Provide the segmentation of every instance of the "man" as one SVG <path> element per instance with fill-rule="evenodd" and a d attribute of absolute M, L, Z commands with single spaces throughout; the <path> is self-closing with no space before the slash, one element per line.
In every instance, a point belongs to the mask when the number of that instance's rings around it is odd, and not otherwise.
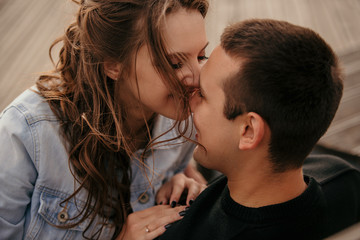
<path fill-rule="evenodd" d="M 194 202 L 183 219 L 170 227 L 160 239 L 321 239 L 360 220 L 360 187 L 360 173 L 341 159 L 328 156 L 307 158 L 305 168 L 304 161 L 318 140 L 327 130 L 337 110 L 342 94 L 343 84 L 336 56 L 324 40 L 311 30 L 281 21 L 271 20 L 247 20 L 226 28 L 221 38 L 221 43 L 213 52 L 201 72 L 199 91 L 190 99 L 199 144 L 194 152 L 194 159 L 205 167 L 221 171 L 224 175 L 207 188 Z"/>

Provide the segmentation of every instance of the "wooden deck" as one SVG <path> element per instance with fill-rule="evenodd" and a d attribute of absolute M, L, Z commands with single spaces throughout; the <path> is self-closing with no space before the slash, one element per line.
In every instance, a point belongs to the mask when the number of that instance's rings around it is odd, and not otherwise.
<path fill-rule="evenodd" d="M 208 51 L 209 53 L 219 41 L 219 37 L 224 27 L 230 23 L 249 18 L 271 18 L 285 20 L 292 23 L 312 28 L 323 36 L 340 56 L 343 63 L 346 75 L 345 90 L 339 111 L 331 127 L 325 136 L 321 139 L 320 144 L 329 148 L 360 156 L 360 47 L 360 0 L 210 0 L 211 7 L 207 19 L 207 30 L 210 43 Z M 38 72 L 51 69 L 51 64 L 48 57 L 48 49 L 52 41 L 63 33 L 65 27 L 71 20 L 75 5 L 69 0 L 0 0 L 0 111 L 16 96 L 29 86 L 33 85 Z"/>
<path fill-rule="evenodd" d="M 35 79 L 39 72 L 43 71 L 50 70 L 52 66 L 48 56 L 48 50 L 53 40 L 64 32 L 64 28 L 70 21 L 72 17 L 74 4 L 67 0 L 0 0 L 0 112 L 15 97 L 25 89 L 34 84 Z"/>

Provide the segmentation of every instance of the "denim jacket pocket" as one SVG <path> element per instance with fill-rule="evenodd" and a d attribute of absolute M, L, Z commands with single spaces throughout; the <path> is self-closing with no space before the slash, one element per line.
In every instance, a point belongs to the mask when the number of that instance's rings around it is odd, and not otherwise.
<path fill-rule="evenodd" d="M 85 203 L 77 199 L 75 204 L 72 198 L 69 202 L 63 202 L 69 195 L 50 189 L 44 188 L 40 196 L 40 204 L 37 217 L 32 220 L 30 224 L 29 231 L 26 239 L 55 239 L 53 240 L 62 239 L 83 239 L 83 232 L 86 231 L 85 236 L 90 238 L 98 230 L 100 230 L 101 224 L 93 224 L 87 231 L 86 229 L 90 222 L 89 218 L 81 223 L 71 228 L 66 227 L 79 221 L 82 215 L 78 216 L 85 204 Z M 104 227 L 100 234 L 99 239 L 111 239 L 113 232 L 110 228 Z M 96 217 L 95 221 L 100 218 Z"/>
<path fill-rule="evenodd" d="M 131 203 L 133 211 L 138 211 L 146 209 L 155 205 L 156 198 L 156 194 L 159 188 L 161 187 L 162 183 L 162 178 L 158 177 L 157 178 L 151 181 L 151 183 L 147 182 L 147 180 L 141 183 L 135 184 L 132 185 L 130 191 L 131 189 Z"/>

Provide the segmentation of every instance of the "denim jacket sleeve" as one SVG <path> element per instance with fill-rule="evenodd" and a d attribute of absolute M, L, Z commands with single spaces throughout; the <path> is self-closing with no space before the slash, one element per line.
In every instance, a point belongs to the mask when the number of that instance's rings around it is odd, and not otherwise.
<path fill-rule="evenodd" d="M 21 239 L 23 236 L 27 207 L 30 203 L 32 194 L 37 176 L 37 171 L 35 165 L 35 146 L 32 140 L 34 132 L 33 133 L 20 109 L 13 106 L 3 112 L 0 118 L 0 180 L 1 184 L 0 191 L 0 230 L 2 239 Z"/>
<path fill-rule="evenodd" d="M 86 191 L 77 197 L 76 202 L 70 202 L 65 207 L 60 204 L 75 191 L 74 179 L 69 168 L 66 144 L 59 134 L 60 125 L 56 117 L 52 112 L 46 101 L 33 91 L 27 90 L 14 101 L 0 116 L 0 204 L 0 239 L 7 239 L 81 239 L 89 222 L 84 222 L 76 227 L 67 229 L 61 228 L 65 224 L 71 224 L 79 212 L 79 207 L 87 198 Z M 185 168 L 194 147 L 192 143 L 181 143 L 184 141 L 180 139 L 172 144 L 156 148 L 146 161 L 152 170 L 146 175 L 136 161 L 132 161 L 133 177 L 131 183 L 131 202 L 135 212 L 155 205 L 155 194 L 164 181 Z M 160 134 L 171 127 L 172 121 L 161 117 L 158 122 Z M 115 232 L 110 223 L 103 230 L 99 239 L 110 239 Z M 97 232 L 101 219 L 96 220 L 87 233 Z M 171 139 L 178 135 L 173 131 L 165 135 L 162 140 Z M 66 210 L 67 219 L 61 219 L 61 214 Z M 147 177 L 151 176 L 151 184 Z"/>
<path fill-rule="evenodd" d="M 75 181 L 68 164 L 68 155 L 66 143 L 59 132 L 60 126 L 59 122 L 46 101 L 35 92 L 27 90 L 9 105 L 0 116 L 0 183 L 0 239 L 23 239 L 27 240 L 42 239 L 84 239 L 84 236 L 89 237 L 99 230 L 100 223 L 104 221 L 100 216 L 96 216 L 92 225 L 87 228 L 90 223 L 88 219 L 74 227 L 63 227 L 76 222 L 87 198 L 87 191 L 80 191 L 76 198 L 64 204 L 62 203 L 76 190 Z M 114 233 L 114 229 L 110 223 L 99 232 L 99 239 L 110 239 Z"/>

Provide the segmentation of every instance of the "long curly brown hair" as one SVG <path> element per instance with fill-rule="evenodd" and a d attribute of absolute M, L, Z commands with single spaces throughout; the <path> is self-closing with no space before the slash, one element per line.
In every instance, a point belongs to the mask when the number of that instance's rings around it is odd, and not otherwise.
<path fill-rule="evenodd" d="M 55 45 L 62 44 L 59 54 L 59 58 L 52 72 L 40 76 L 36 84 L 40 95 L 44 97 L 61 123 L 61 131 L 69 151 L 69 166 L 79 186 L 65 202 L 75 197 L 84 188 L 88 193 L 85 206 L 77 216 L 78 220 L 75 224 L 64 226 L 68 228 L 74 227 L 87 219 L 91 219 L 87 230 L 93 222 L 96 215 L 102 216 L 104 220 L 103 224 L 113 223 L 117 230 L 115 237 L 122 227 L 130 210 L 130 188 L 131 178 L 130 157 L 134 150 L 130 142 L 131 137 L 128 130 L 124 127 L 127 114 L 123 104 L 115 101 L 115 93 L 121 93 L 116 82 L 105 74 L 104 63 L 108 58 L 122 64 L 122 71 L 119 76 L 119 80 L 127 78 L 134 64 L 134 59 L 139 48 L 145 44 L 149 46 L 150 52 L 153 59 L 153 64 L 181 108 L 178 119 L 185 119 L 189 112 L 188 96 L 186 87 L 179 81 L 166 56 L 165 40 L 161 31 L 161 27 L 167 15 L 181 8 L 198 10 L 205 18 L 208 7 L 208 0 L 83 0 L 77 1 L 71 0 L 79 5 L 76 19 L 67 29 L 64 35 L 55 41 L 51 46 L 49 52 L 52 61 L 51 53 Z M 187 123 L 181 128 L 180 135 L 185 132 L 189 124 Z M 151 148 L 154 141 L 149 141 L 145 149 Z M 144 118 L 150 140 L 150 130 Z M 112 209 L 111 214 L 105 214 L 108 209 Z"/>

